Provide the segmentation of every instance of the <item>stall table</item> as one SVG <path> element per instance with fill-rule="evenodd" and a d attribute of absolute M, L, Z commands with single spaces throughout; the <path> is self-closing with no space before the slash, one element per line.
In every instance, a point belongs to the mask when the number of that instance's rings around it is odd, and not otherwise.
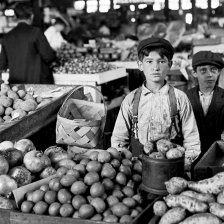
<path fill-rule="evenodd" d="M 97 87 L 101 92 L 101 85 L 121 78 L 127 77 L 127 73 L 125 68 L 119 68 L 117 69 L 111 70 L 100 73 L 92 74 L 54 74 L 54 80 L 55 84 L 60 85 L 88 85 Z M 86 92 L 90 92 L 92 94 L 94 102 L 99 102 L 100 98 L 94 89 L 92 88 L 85 87 L 84 91 Z"/>

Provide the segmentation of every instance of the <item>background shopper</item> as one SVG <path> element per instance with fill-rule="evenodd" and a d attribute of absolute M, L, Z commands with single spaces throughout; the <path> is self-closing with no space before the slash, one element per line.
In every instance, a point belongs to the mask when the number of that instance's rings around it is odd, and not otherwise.
<path fill-rule="evenodd" d="M 9 67 L 9 83 L 29 83 L 33 84 L 37 83 L 53 83 L 53 78 L 50 67 L 51 63 L 55 58 L 55 52 L 51 48 L 46 38 L 39 28 L 31 26 L 32 18 L 32 10 L 30 6 L 26 4 L 22 3 L 18 3 L 15 7 L 15 14 L 18 20 L 18 25 L 4 36 L 2 40 L 2 48 L 0 56 L 0 70 L 5 70 Z"/>

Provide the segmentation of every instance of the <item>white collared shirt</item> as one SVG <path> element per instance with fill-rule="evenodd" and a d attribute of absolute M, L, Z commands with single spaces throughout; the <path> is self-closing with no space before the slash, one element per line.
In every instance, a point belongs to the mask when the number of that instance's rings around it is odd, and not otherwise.
<path fill-rule="evenodd" d="M 207 115 L 208 109 L 210 105 L 212 100 L 213 94 L 214 91 L 213 91 L 207 95 L 206 95 L 200 91 L 199 90 L 199 95 L 201 106 L 202 104 L 203 111 L 205 116 Z"/>

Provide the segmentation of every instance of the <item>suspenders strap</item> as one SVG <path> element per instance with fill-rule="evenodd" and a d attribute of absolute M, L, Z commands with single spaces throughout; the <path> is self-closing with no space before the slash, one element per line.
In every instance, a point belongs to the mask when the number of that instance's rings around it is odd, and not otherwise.
<path fill-rule="evenodd" d="M 138 117 L 138 109 L 141 95 L 142 91 L 142 87 L 139 87 L 136 91 L 134 97 L 133 103 L 133 107 L 132 114 L 133 112 L 132 123 L 132 134 L 133 138 L 135 135 L 135 131 L 136 131 L 136 135 L 138 139 L 138 129 L 137 131 L 138 127 L 137 129 Z"/>

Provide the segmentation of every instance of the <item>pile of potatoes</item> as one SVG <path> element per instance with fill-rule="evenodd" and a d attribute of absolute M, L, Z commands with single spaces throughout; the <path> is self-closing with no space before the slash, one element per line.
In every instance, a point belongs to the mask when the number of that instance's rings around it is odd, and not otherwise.
<path fill-rule="evenodd" d="M 159 200 L 154 203 L 153 208 L 155 215 L 161 217 L 158 223 L 161 224 L 172 224 L 176 223 L 185 224 L 219 224 L 223 223 L 224 219 L 224 172 L 220 172 L 210 178 L 195 182 L 193 181 L 188 181 L 183 178 L 179 177 L 172 177 L 169 181 L 165 182 L 166 187 L 169 194 L 162 199 L 164 200 Z"/>
<path fill-rule="evenodd" d="M 147 142 L 144 146 L 144 151 L 150 158 L 159 159 L 172 159 L 184 157 L 185 152 L 185 148 L 184 148 L 179 145 L 175 144 L 170 141 L 166 139 L 161 139 L 156 142 Z"/>
<path fill-rule="evenodd" d="M 33 111 L 35 111 L 38 105 L 38 104 L 42 102 L 42 98 L 38 96 L 36 98 L 31 94 L 26 91 L 27 90 L 20 89 L 16 86 L 11 87 L 7 84 L 3 83 L 1 84 L 0 97 L 0 123 L 9 122 L 12 120 L 16 120 L 20 119 Z"/>

